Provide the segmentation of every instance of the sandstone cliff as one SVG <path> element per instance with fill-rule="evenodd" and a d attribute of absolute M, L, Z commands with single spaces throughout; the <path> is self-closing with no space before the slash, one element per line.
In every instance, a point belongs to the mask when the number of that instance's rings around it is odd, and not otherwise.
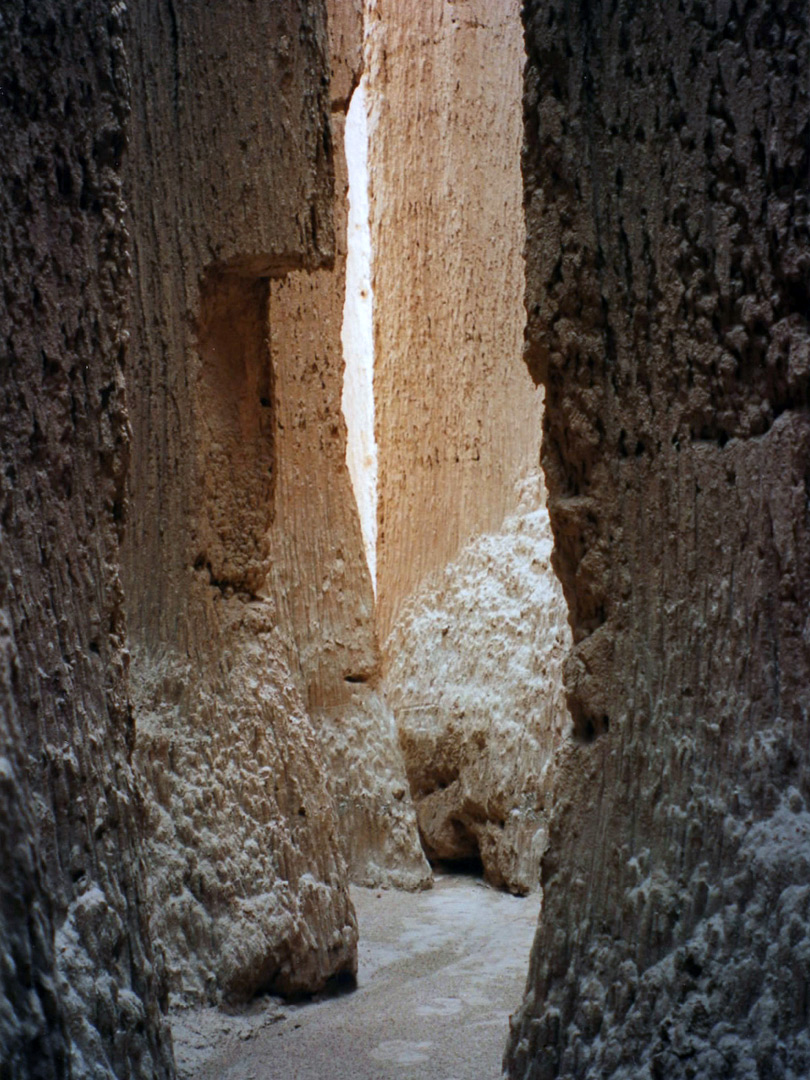
<path fill-rule="evenodd" d="M 68 22 L 62 3 L 5 3 L 0 14 L 0 259 L 3 265 L 0 310 L 0 913 L 0 1073 L 9 1078 L 113 1077 L 150 1079 L 172 1075 L 170 1040 L 158 1009 L 162 989 L 152 964 L 138 846 L 142 815 L 131 763 L 134 729 L 127 689 L 124 615 L 118 557 L 129 441 L 124 398 L 128 262 L 121 187 L 128 91 L 120 6 L 96 0 L 77 6 Z"/>
<path fill-rule="evenodd" d="M 808 771 L 810 527 L 808 516 L 810 335 L 808 196 L 810 28 L 806 6 L 793 4 L 579 5 L 533 0 L 524 7 L 529 59 L 525 82 L 528 343 L 531 371 L 546 387 L 544 455 L 557 564 L 571 612 L 575 646 L 565 666 L 569 701 L 578 735 L 555 781 L 549 847 L 543 863 L 544 909 L 532 956 L 527 995 L 505 1057 L 509 1077 L 797 1077 L 810 1072 L 810 775 Z"/>
<path fill-rule="evenodd" d="M 341 341 L 346 272 L 348 178 L 344 148 L 346 112 L 359 77 L 362 52 L 362 4 L 337 0 L 328 8 L 332 59 L 332 139 L 336 174 L 334 212 L 336 253 L 333 267 L 295 271 L 270 285 L 269 315 L 275 459 L 274 518 L 268 534 L 269 562 L 268 592 L 275 599 L 279 632 L 294 679 L 318 734 L 327 780 L 338 810 L 338 832 L 352 881 L 368 886 L 392 884 L 412 889 L 430 884 L 430 870 L 420 847 L 415 816 L 391 712 L 380 691 L 380 656 L 375 627 L 374 595 L 346 458 L 347 431 L 341 407 L 344 373 Z"/>
<path fill-rule="evenodd" d="M 319 743 L 279 634 L 279 610 L 267 583 L 271 560 L 270 529 L 288 509 L 281 485 L 290 448 L 279 429 L 278 376 L 273 355 L 273 277 L 333 264 L 333 177 L 327 27 L 322 4 L 301 0 L 258 6 L 242 1 L 224 7 L 153 0 L 132 10 L 132 135 L 127 184 L 133 245 L 132 381 L 133 465 L 130 476 L 131 511 L 124 552 L 133 659 L 132 678 L 138 726 L 137 758 L 148 785 L 148 867 L 154 938 L 165 953 L 170 990 L 181 1000 L 241 998 L 267 986 L 286 991 L 311 990 L 356 964 L 356 928 Z"/>
<path fill-rule="evenodd" d="M 541 403 L 520 361 L 524 323 L 520 154 L 520 79 L 524 53 L 517 5 L 510 0 L 474 0 L 460 5 L 441 0 L 373 0 L 367 10 L 368 99 L 370 103 L 369 158 L 373 268 L 376 425 L 379 461 L 377 569 L 378 618 L 382 640 L 389 634 L 401 604 L 429 573 L 442 568 L 471 537 L 495 530 L 514 507 L 514 482 L 538 464 Z"/>
<path fill-rule="evenodd" d="M 536 886 L 539 855 L 544 846 L 545 778 L 567 716 L 560 692 L 562 643 L 566 636 L 560 589 L 549 564 L 546 514 L 537 501 L 504 525 L 504 517 L 519 510 L 516 489 L 538 467 L 542 403 L 522 363 L 523 215 L 520 171 L 522 32 L 517 5 L 510 3 L 376 2 L 367 5 L 367 57 L 376 430 L 378 452 L 377 614 L 384 654 L 386 696 L 393 705 L 423 841 L 432 859 L 481 858 L 488 880 L 522 893 Z"/>

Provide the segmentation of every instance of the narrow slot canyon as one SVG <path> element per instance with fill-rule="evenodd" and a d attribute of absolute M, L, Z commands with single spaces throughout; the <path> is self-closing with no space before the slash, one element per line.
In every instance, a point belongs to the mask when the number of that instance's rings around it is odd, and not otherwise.
<path fill-rule="evenodd" d="M 561 0 L 140 0 L 9 0 L 0 13 L 0 386 L 0 1080 L 495 1080 L 807 1080 L 810 1061 L 810 11 L 790 0 L 642 5 Z"/>

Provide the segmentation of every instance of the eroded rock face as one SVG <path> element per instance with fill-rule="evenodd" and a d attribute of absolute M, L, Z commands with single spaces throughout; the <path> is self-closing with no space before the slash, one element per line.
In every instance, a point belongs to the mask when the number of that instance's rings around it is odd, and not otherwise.
<path fill-rule="evenodd" d="M 0 305 L 0 870 L 0 1073 L 10 1078 L 151 1078 L 172 1076 L 170 1039 L 159 1012 L 162 989 L 149 941 L 139 849 L 141 816 L 131 759 L 134 731 L 126 677 L 125 629 L 118 559 L 124 482 L 129 445 L 124 394 L 128 260 L 119 168 L 126 141 L 127 79 L 120 6 L 92 0 L 66 15 L 64 5 L 40 1 L 4 4 L 0 18 L 0 243 L 3 289 Z"/>
<path fill-rule="evenodd" d="M 540 857 L 546 845 L 547 795 L 555 754 L 571 726 L 562 691 L 562 660 L 570 641 L 561 589 L 550 565 L 552 541 L 542 479 L 537 475 L 524 481 L 518 512 L 508 518 L 500 531 L 473 540 L 441 572 L 430 577 L 405 605 L 385 648 L 389 659 L 385 682 L 387 697 L 394 710 L 423 840 L 430 857 L 448 861 L 480 858 L 487 881 L 521 894 L 538 887 Z"/>
<path fill-rule="evenodd" d="M 270 322 L 274 401 L 276 412 L 277 475 L 274 522 L 267 536 L 270 547 L 269 587 L 277 606 L 280 639 L 285 645 L 287 661 L 319 736 L 330 787 L 338 805 L 340 837 L 353 882 L 370 886 L 388 884 L 421 887 L 429 883 L 431 874 L 422 852 L 391 711 L 379 690 L 380 658 L 374 621 L 374 595 L 364 552 L 357 507 L 346 462 L 346 428 L 340 405 L 343 375 L 341 336 L 345 258 L 345 168 L 338 173 L 339 210 L 336 214 L 338 253 L 334 269 L 294 273 L 271 285 Z M 336 146 L 342 146 L 342 118 L 332 115 Z"/>
<path fill-rule="evenodd" d="M 475 0 L 459 5 L 440 0 L 376 0 L 368 5 L 369 163 L 373 267 L 376 426 L 379 462 L 377 569 L 378 619 L 382 641 L 391 631 L 400 606 L 428 574 L 440 569 L 474 536 L 497 530 L 514 507 L 514 481 L 538 466 L 541 402 L 521 364 L 523 263 L 520 91 L 523 51 L 518 6 L 510 0 Z"/>
<path fill-rule="evenodd" d="M 540 511 L 503 523 L 518 506 L 515 483 L 537 471 L 542 404 L 521 362 L 523 307 L 520 75 L 524 56 L 518 9 L 513 3 L 379 2 L 368 5 L 366 43 L 370 136 L 369 157 L 374 315 L 374 378 L 378 461 L 377 611 L 386 671 L 386 696 L 394 706 L 411 789 L 417 802 L 421 836 L 432 859 L 482 858 L 488 879 L 523 893 L 535 885 L 543 836 L 544 772 L 564 722 L 559 690 L 560 612 L 543 606 L 561 599 L 548 558 Z M 518 581 L 542 607 L 518 614 Z M 533 658 L 524 653 L 529 640 L 537 651 Z"/>
<path fill-rule="evenodd" d="M 356 925 L 319 743 L 278 631 L 280 614 L 268 584 L 271 527 L 288 509 L 279 486 L 283 465 L 272 339 L 273 277 L 330 264 L 334 257 L 328 43 L 325 12 L 320 3 L 292 0 L 258 7 L 245 1 L 222 8 L 154 0 L 133 10 L 131 40 L 133 97 L 131 168 L 127 175 L 134 260 L 132 423 L 131 515 L 124 551 L 133 658 L 132 679 L 138 725 L 137 759 L 147 781 L 149 897 L 153 906 L 152 934 L 165 955 L 170 989 L 179 1001 L 240 999 L 266 987 L 288 992 L 311 990 L 356 965 Z"/>
<path fill-rule="evenodd" d="M 810 853 L 807 611 L 810 565 L 807 477 L 810 472 L 808 148 L 810 33 L 806 8 L 775 1 L 741 10 L 735 5 L 577 7 L 543 1 L 524 8 L 527 31 L 526 116 L 527 298 L 530 367 L 547 388 L 544 454 L 557 563 L 572 615 L 575 647 L 566 664 L 566 684 L 579 742 L 571 744 L 555 780 L 549 846 L 543 862 L 544 910 L 532 956 L 527 995 L 505 1057 L 510 1077 L 800 1077 L 810 1070 Z"/>
<path fill-rule="evenodd" d="M 277 460 L 274 522 L 268 534 L 270 553 L 269 591 L 276 602 L 279 633 L 290 669 L 318 733 L 330 786 L 339 808 L 339 830 L 352 879 L 359 884 L 427 884 L 431 875 L 422 853 L 391 712 L 379 691 L 380 659 L 374 622 L 374 597 L 364 552 L 357 508 L 346 463 L 346 428 L 340 405 L 344 369 L 340 344 L 345 260 L 345 170 L 339 170 L 338 255 L 334 269 L 294 273 L 271 286 L 270 323 Z M 342 143 L 342 124 L 333 118 L 337 146 Z M 392 796 L 393 788 L 406 792 L 398 801 Z"/>
<path fill-rule="evenodd" d="M 345 121 L 352 90 L 359 80 L 362 49 L 362 4 L 337 0 L 328 8 L 332 59 L 332 135 L 336 172 L 334 216 L 336 255 L 331 268 L 293 272 L 270 285 L 269 315 L 276 480 L 273 522 L 267 536 L 270 552 L 268 591 L 276 602 L 279 633 L 293 677 L 318 734 L 327 780 L 338 810 L 338 832 L 351 879 L 359 885 L 422 888 L 431 884 L 431 874 L 419 842 L 417 825 L 391 711 L 380 691 L 380 653 L 376 635 L 374 593 L 364 550 L 357 505 L 346 460 L 347 429 L 341 408 L 344 368 L 341 339 L 346 281 L 347 209 L 348 180 L 344 149 Z"/>

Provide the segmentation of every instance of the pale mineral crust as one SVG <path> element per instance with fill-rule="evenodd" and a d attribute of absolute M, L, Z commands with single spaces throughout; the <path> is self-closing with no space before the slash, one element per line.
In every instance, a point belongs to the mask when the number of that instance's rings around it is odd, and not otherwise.
<path fill-rule="evenodd" d="M 524 8 L 528 57 L 525 83 L 528 347 L 531 371 L 546 386 L 544 461 L 558 568 L 569 605 L 575 645 L 565 667 L 568 696 L 579 741 L 572 744 L 555 778 L 549 846 L 542 868 L 545 903 L 532 955 L 526 998 L 513 1027 L 504 1065 L 510 1078 L 802 1078 L 810 1072 L 810 829 L 808 612 L 810 608 L 810 412 L 808 179 L 810 175 L 810 31 L 807 6 L 782 2 L 667 5 L 577 4 L 531 0 Z"/>
<path fill-rule="evenodd" d="M 134 6 L 131 17 L 132 137 L 127 183 L 133 251 L 132 378 L 129 383 L 134 447 L 129 489 L 131 512 L 123 553 L 133 658 L 132 679 L 138 729 L 136 755 L 147 784 L 149 896 L 154 940 L 165 955 L 169 987 L 176 1001 L 243 999 L 260 990 L 311 991 L 356 966 L 356 925 L 319 743 L 279 634 L 280 613 L 267 583 L 271 551 L 268 531 L 287 509 L 279 487 L 287 448 L 279 428 L 275 362 L 272 352 L 272 278 L 333 263 L 333 166 L 326 11 L 314 0 L 218 5 L 152 0 Z"/>
<path fill-rule="evenodd" d="M 571 730 L 562 687 L 562 662 L 571 640 L 561 588 L 550 564 L 552 541 L 542 477 L 537 473 L 521 482 L 518 507 L 498 531 L 472 540 L 441 570 L 430 576 L 405 604 L 387 643 L 386 696 L 394 711 L 423 842 L 431 858 L 449 863 L 480 860 L 487 882 L 522 895 L 539 885 L 539 862 L 547 840 L 548 789 L 555 770 L 555 757 Z"/>
<path fill-rule="evenodd" d="M 150 950 L 138 843 L 142 819 L 131 761 L 134 731 L 127 686 L 127 653 L 118 557 L 129 441 L 124 395 L 129 267 L 121 188 L 128 90 L 120 5 L 91 0 L 69 11 L 63 3 L 5 2 L 0 13 L 0 253 L 2 292 L 0 303 L 0 898 L 0 1073 L 5 1079 L 83 1077 L 151 1080 L 172 1075 L 170 1039 L 159 1010 L 162 988 Z"/>
<path fill-rule="evenodd" d="M 512 0 L 374 0 L 368 4 L 366 49 L 370 111 L 369 140 L 376 421 L 379 464 L 377 567 L 378 622 L 382 641 L 389 634 L 401 605 L 427 575 L 442 568 L 474 536 L 497 529 L 514 506 L 514 481 L 538 465 L 541 402 L 520 360 L 522 344 L 523 230 L 519 160 L 521 139 L 520 88 L 523 54 L 518 5 Z"/>

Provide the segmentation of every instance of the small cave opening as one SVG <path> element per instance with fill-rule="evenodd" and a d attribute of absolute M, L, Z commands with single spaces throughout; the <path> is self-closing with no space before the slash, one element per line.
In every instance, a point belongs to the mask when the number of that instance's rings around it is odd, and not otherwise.
<path fill-rule="evenodd" d="M 451 859 L 435 858 L 430 859 L 431 865 L 435 872 L 447 875 L 456 875 L 463 878 L 470 878 L 484 881 L 485 875 L 484 864 L 479 853 Z"/>

